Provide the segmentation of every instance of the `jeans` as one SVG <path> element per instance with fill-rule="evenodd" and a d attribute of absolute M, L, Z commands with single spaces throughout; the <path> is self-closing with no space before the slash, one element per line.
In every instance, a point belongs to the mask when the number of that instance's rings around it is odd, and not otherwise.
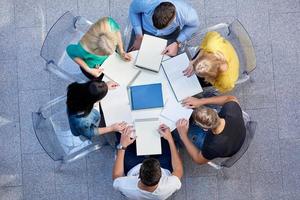
<path fill-rule="evenodd" d="M 190 120 L 190 122 L 188 132 L 188 137 L 191 141 L 198 149 L 202 150 L 202 149 L 206 134 L 206 131 L 205 131 Z M 176 128 L 172 133 L 173 135 L 173 137 L 176 142 L 177 146 L 181 147 L 185 146 L 184 145 L 181 140 L 178 132 Z"/>
<path fill-rule="evenodd" d="M 135 142 L 128 146 L 125 152 L 124 165 L 124 174 L 127 175 L 128 171 L 137 165 L 141 163 L 147 158 L 149 157 L 157 159 L 160 163 L 160 166 L 165 169 L 168 169 L 171 173 L 173 170 L 171 160 L 171 155 L 170 148 L 168 143 L 165 139 L 161 138 L 162 152 L 163 153 L 159 155 L 143 156 L 137 156 L 136 149 L 136 142 Z M 121 137 L 120 133 L 118 133 L 116 134 L 117 140 L 117 144 L 120 143 L 120 137 Z"/>

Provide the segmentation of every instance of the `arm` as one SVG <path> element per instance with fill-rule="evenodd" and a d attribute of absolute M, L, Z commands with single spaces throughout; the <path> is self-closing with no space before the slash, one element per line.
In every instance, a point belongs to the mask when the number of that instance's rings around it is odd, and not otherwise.
<path fill-rule="evenodd" d="M 202 154 L 189 139 L 188 136 L 188 131 L 189 125 L 188 121 L 184 119 L 180 119 L 176 124 L 177 129 L 181 139 L 185 146 L 189 155 L 191 156 L 192 160 L 198 164 L 204 164 L 208 162 L 210 160 L 205 159 Z"/>
<path fill-rule="evenodd" d="M 117 34 L 117 48 L 118 52 L 122 58 L 122 59 L 126 61 L 130 61 L 131 59 L 131 55 L 125 52 L 124 49 L 122 38 L 122 36 L 119 30 L 116 34 Z"/>
<path fill-rule="evenodd" d="M 83 70 L 95 77 L 99 77 L 103 71 L 103 69 L 96 69 L 98 68 L 93 69 L 89 68 L 89 66 L 87 65 L 85 61 L 84 61 L 80 58 L 79 57 L 75 57 L 74 60 Z"/>
<path fill-rule="evenodd" d="M 124 176 L 124 162 L 125 150 L 121 149 L 123 150 L 118 150 L 116 160 L 113 168 L 112 179 L 115 180 L 116 178 Z M 120 143 L 122 146 L 126 148 L 135 141 L 136 138 L 132 138 L 130 137 L 132 133 L 132 127 L 128 126 L 124 131 L 124 132 L 121 136 Z"/>
<path fill-rule="evenodd" d="M 129 15 L 131 23 L 135 32 L 136 36 L 139 35 L 141 36 L 142 34 L 142 28 L 141 13 L 144 12 L 145 8 L 144 2 L 139 0 L 133 0 L 130 6 L 129 11 Z"/>
<path fill-rule="evenodd" d="M 126 122 L 120 122 L 122 123 L 117 123 L 113 124 L 110 126 L 98 128 L 98 131 L 99 135 L 105 134 L 111 132 L 120 132 L 124 130 L 126 128 L 127 124 Z"/>
<path fill-rule="evenodd" d="M 171 155 L 171 161 L 173 170 L 172 174 L 176 176 L 180 179 L 182 178 L 183 174 L 183 166 L 182 161 L 180 157 L 173 139 L 172 135 L 170 131 L 170 128 L 163 124 L 161 126 L 160 124 L 159 130 L 160 134 L 168 141 L 170 147 Z"/>
<path fill-rule="evenodd" d="M 203 98 L 199 99 L 194 97 L 189 97 L 183 100 L 182 103 L 185 106 L 191 108 L 196 108 L 203 105 L 211 104 L 220 105 L 220 106 L 224 105 L 224 104 L 229 102 L 234 101 L 238 103 L 238 101 L 236 97 L 235 96 L 225 95 L 223 96 L 218 96 L 206 98 Z"/>

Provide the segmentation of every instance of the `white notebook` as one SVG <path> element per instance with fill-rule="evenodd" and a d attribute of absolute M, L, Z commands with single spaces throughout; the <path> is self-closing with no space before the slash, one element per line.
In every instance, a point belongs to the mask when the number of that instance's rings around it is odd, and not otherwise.
<path fill-rule="evenodd" d="M 181 103 L 177 102 L 175 99 L 171 98 L 167 101 L 167 102 L 162 112 L 161 111 L 161 116 L 162 116 L 170 120 L 174 123 L 176 123 L 179 119 L 183 118 L 189 120 L 190 117 L 193 111 L 192 109 L 189 109 L 182 106 Z"/>
<path fill-rule="evenodd" d="M 185 98 L 199 93 L 203 91 L 201 86 L 195 74 L 188 78 L 188 77 L 184 76 L 183 71 L 187 68 L 189 64 L 189 60 L 187 55 L 184 53 L 177 56 L 167 60 L 163 62 L 162 63 L 163 68 L 169 82 L 177 100 L 177 101 L 181 101 Z"/>
<path fill-rule="evenodd" d="M 162 53 L 165 48 L 167 44 L 167 40 L 145 34 L 144 34 L 141 46 L 135 63 L 136 66 L 147 69 L 153 71 L 158 72 L 160 68 L 161 60 L 162 62 L 163 57 Z"/>
<path fill-rule="evenodd" d="M 129 102 L 127 87 L 123 86 L 120 86 L 113 90 L 109 90 L 107 94 L 101 101 L 101 105 L 104 115 L 105 121 L 107 126 L 124 121 L 130 124 L 133 124 L 133 119 Z"/>
<path fill-rule="evenodd" d="M 135 126 L 135 135 L 137 136 L 136 141 L 136 145 L 137 155 L 155 155 L 160 154 L 162 153 L 161 144 L 161 137 L 158 131 L 159 126 L 159 122 L 158 118 L 151 118 L 149 119 L 141 119 L 137 120 L 134 122 Z"/>
<path fill-rule="evenodd" d="M 105 76 L 121 85 L 125 86 L 129 86 L 139 74 L 141 70 L 134 66 L 137 54 L 137 51 L 134 51 L 129 53 L 132 57 L 132 60 L 128 62 L 124 61 L 120 56 L 120 55 L 115 52 L 107 58 L 103 64 L 101 66 L 104 70 L 104 72 L 103 72 Z"/>

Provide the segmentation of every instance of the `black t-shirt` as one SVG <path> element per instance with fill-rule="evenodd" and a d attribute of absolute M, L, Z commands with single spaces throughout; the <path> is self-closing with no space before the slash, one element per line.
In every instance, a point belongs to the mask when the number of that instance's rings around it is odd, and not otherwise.
<path fill-rule="evenodd" d="M 225 125 L 224 129 L 220 134 L 216 135 L 209 131 L 208 131 L 203 144 L 202 153 L 203 157 L 209 160 L 220 157 L 229 157 L 235 154 L 241 147 L 244 141 L 246 134 L 246 130 L 242 114 L 242 111 L 238 103 L 232 101 L 224 104 L 219 114 L 220 117 L 225 119 Z"/>

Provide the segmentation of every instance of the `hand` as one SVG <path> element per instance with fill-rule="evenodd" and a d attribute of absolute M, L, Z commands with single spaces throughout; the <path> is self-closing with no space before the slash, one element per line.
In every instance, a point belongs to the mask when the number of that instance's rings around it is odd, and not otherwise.
<path fill-rule="evenodd" d="M 132 126 L 127 126 L 129 127 L 126 127 L 122 135 L 121 134 L 120 144 L 124 147 L 126 148 L 128 146 L 134 142 L 136 138 L 136 135 L 135 137 L 131 137 L 133 132 Z"/>
<path fill-rule="evenodd" d="M 137 35 L 133 44 L 133 46 L 128 50 L 130 51 L 139 50 L 142 42 L 143 36 L 141 35 Z"/>
<path fill-rule="evenodd" d="M 194 74 L 194 70 L 193 67 L 192 62 L 190 62 L 188 67 L 183 71 L 184 75 L 185 76 L 189 77 L 193 75 Z"/>
<path fill-rule="evenodd" d="M 111 127 L 112 131 L 119 132 L 123 132 L 127 126 L 127 123 L 123 121 L 124 122 L 112 124 Z"/>
<path fill-rule="evenodd" d="M 173 139 L 170 129 L 167 125 L 163 124 L 162 123 L 159 127 L 159 132 L 163 138 L 167 140 L 168 141 L 172 140 Z"/>
<path fill-rule="evenodd" d="M 187 98 L 183 100 L 181 104 L 185 107 L 188 108 L 196 108 L 202 105 L 201 101 L 202 100 L 194 97 L 187 97 Z"/>
<path fill-rule="evenodd" d="M 119 85 L 119 84 L 113 81 L 109 81 L 107 82 L 106 82 L 108 89 L 108 90 L 112 90 L 117 88 Z"/>
<path fill-rule="evenodd" d="M 132 59 L 131 55 L 128 53 L 123 52 L 122 54 L 121 52 L 121 56 L 124 61 L 131 61 Z"/>
<path fill-rule="evenodd" d="M 163 50 L 162 54 L 165 54 L 169 56 L 176 56 L 178 52 L 179 44 L 178 46 L 177 42 L 173 42 L 173 43 L 166 47 L 164 51 Z"/>
<path fill-rule="evenodd" d="M 100 68 L 93 68 L 92 70 L 91 68 L 90 74 L 96 78 L 98 77 L 103 73 L 104 69 Z"/>
<path fill-rule="evenodd" d="M 181 139 L 187 137 L 189 126 L 189 121 L 185 119 L 179 119 L 176 123 L 176 127 Z"/>

